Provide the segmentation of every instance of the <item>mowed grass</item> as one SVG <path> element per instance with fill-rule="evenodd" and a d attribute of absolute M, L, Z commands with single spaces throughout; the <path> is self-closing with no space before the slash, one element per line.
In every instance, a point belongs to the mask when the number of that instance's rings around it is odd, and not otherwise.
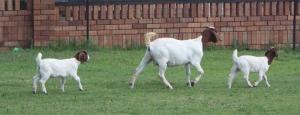
<path fill-rule="evenodd" d="M 166 72 L 166 77 L 175 90 L 168 90 L 163 84 L 158 77 L 158 67 L 152 63 L 148 65 L 138 78 L 134 89 L 129 89 L 128 84 L 131 78 L 144 55 L 146 49 L 126 50 L 100 49 L 97 51 L 89 51 L 90 57 L 90 62 L 80 65 L 78 72 L 84 89 L 84 91 L 79 91 L 76 81 L 68 77 L 64 93 L 59 91 L 60 85 L 60 79 L 55 79 L 51 78 L 46 82 L 46 86 L 48 94 L 41 93 L 39 84 L 37 94 L 32 94 L 32 78 L 36 72 L 36 67 L 35 58 L 38 52 L 42 53 L 44 58 L 58 58 L 60 59 L 73 57 L 77 51 L 26 50 L 15 52 L 0 52 L 0 114 L 106 114 L 155 114 L 153 115 L 182 114 L 299 114 L 300 102 L 300 89 L 299 85 L 300 81 L 300 54 L 292 52 L 287 53 L 280 49 L 279 60 L 275 59 L 272 64 L 267 74 L 269 82 L 271 86 L 270 88 L 264 86 L 264 81 L 261 82 L 257 88 L 251 88 L 247 87 L 240 72 L 235 78 L 233 83 L 232 90 L 227 88 L 227 79 L 231 68 L 233 64 L 231 57 L 233 49 L 223 49 L 205 50 L 201 65 L 205 72 L 204 76 L 194 87 L 190 88 L 185 86 L 186 82 L 184 66 L 168 68 Z M 240 50 L 238 55 L 246 54 L 260 56 L 264 55 L 265 51 L 252 51 Z M 249 78 L 252 83 L 258 79 L 258 73 L 252 73 Z M 192 66 L 192 80 L 198 74 Z"/>

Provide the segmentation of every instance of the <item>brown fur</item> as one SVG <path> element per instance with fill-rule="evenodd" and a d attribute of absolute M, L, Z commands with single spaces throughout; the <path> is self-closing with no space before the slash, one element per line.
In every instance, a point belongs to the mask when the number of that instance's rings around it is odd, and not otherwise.
<path fill-rule="evenodd" d="M 278 59 L 278 50 L 275 48 L 274 47 L 270 48 L 270 49 L 266 51 L 265 55 L 268 59 L 268 63 L 270 66 L 272 62 L 274 57 L 277 57 Z"/>
<path fill-rule="evenodd" d="M 87 51 L 83 50 L 78 52 L 77 52 L 75 56 L 74 57 L 79 61 L 82 63 L 87 62 L 88 58 L 88 54 Z"/>
<path fill-rule="evenodd" d="M 202 44 L 204 48 L 208 42 L 212 42 L 215 43 L 219 41 L 217 40 L 220 40 L 218 33 L 214 28 L 211 28 L 207 27 L 202 33 Z"/>

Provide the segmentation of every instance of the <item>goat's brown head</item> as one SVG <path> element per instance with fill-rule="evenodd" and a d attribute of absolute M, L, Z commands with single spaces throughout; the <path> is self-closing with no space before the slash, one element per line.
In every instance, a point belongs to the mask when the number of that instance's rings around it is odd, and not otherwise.
<path fill-rule="evenodd" d="M 87 62 L 89 60 L 89 56 L 86 50 L 82 50 L 78 52 L 77 52 L 75 56 L 74 57 L 79 61 L 82 63 Z"/>
<path fill-rule="evenodd" d="M 265 55 L 268 59 L 268 64 L 270 65 L 271 64 L 274 57 L 277 57 L 278 60 L 278 51 L 275 47 L 271 47 L 270 49 L 266 51 Z"/>
<path fill-rule="evenodd" d="M 202 32 L 201 36 L 202 34 L 202 39 L 203 47 L 205 47 L 205 45 L 209 42 L 217 43 L 218 41 L 222 41 L 219 37 L 217 30 L 213 27 L 211 26 L 204 26 L 206 29 Z"/>

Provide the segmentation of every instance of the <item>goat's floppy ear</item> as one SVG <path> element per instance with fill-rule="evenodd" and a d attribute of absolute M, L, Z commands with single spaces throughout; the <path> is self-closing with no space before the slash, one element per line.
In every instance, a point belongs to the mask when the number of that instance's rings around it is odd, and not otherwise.
<path fill-rule="evenodd" d="M 272 48 L 266 51 L 265 55 L 266 57 L 269 53 L 273 53 L 271 54 L 275 56 L 273 57 L 276 57 L 278 60 L 278 50 L 276 48 L 272 47 Z"/>
<path fill-rule="evenodd" d="M 210 37 L 209 37 L 213 43 L 215 43 L 219 41 L 223 41 L 219 38 L 219 36 L 217 32 L 214 28 L 212 28 L 206 31 L 209 31 Z"/>
<path fill-rule="evenodd" d="M 216 31 L 215 27 L 211 26 L 203 26 L 205 29 L 202 33 L 203 36 L 205 36 L 210 39 L 211 42 L 215 43 L 219 41 L 222 41 L 219 36 L 217 30 Z M 208 36 L 205 35 L 206 33 L 207 35 Z"/>
<path fill-rule="evenodd" d="M 74 57 L 79 61 L 82 63 L 86 62 L 88 59 L 88 58 L 87 54 L 88 56 L 87 51 L 83 50 L 84 51 L 80 51 L 77 53 L 76 54 Z"/>

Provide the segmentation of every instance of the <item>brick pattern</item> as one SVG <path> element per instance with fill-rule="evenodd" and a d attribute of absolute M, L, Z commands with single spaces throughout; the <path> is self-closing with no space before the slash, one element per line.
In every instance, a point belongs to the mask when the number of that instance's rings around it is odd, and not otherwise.
<path fill-rule="evenodd" d="M 60 12 L 64 12 L 68 11 L 66 10 L 61 7 L 55 7 L 55 0 L 34 0 L 33 3 L 33 14 L 34 12 L 33 18 L 34 22 L 33 26 L 34 30 L 33 29 L 34 37 L 33 35 L 34 42 L 34 46 L 46 46 L 50 44 L 51 42 L 56 40 L 55 31 L 53 30 L 55 30 L 57 26 L 55 21 L 59 20 L 59 18 L 61 17 L 53 15 L 56 13 L 59 13 L 59 10 L 62 9 L 64 10 Z M 63 27 L 62 30 L 66 30 L 72 27 L 65 26 L 67 27 Z M 57 32 L 59 33 L 66 34 L 62 32 L 61 32 Z"/>
<path fill-rule="evenodd" d="M 9 50 L 9 47 L 30 47 L 33 34 L 32 33 L 33 28 L 32 23 L 32 12 L 29 10 L 21 10 L 20 7 L 20 0 L 13 0 L 15 1 L 10 0 L 6 1 L 4 0 L 0 0 L 0 51 L 3 50 Z M 28 6 L 26 7 L 29 9 L 32 7 Z"/>
<path fill-rule="evenodd" d="M 288 43 L 292 43 L 292 39 L 293 7 L 293 2 L 280 2 L 276 3 L 272 2 L 247 2 L 243 3 L 198 3 L 144 4 L 118 5 L 104 5 L 90 6 L 89 18 L 90 22 L 90 40 L 101 47 L 130 47 L 136 45 L 144 45 L 143 37 L 146 32 L 153 31 L 159 34 L 157 37 L 174 37 L 178 39 L 187 39 L 194 38 L 200 35 L 206 25 L 213 26 L 219 31 L 222 42 L 217 43 L 217 45 L 228 47 L 232 46 L 234 40 L 238 40 L 240 45 L 245 44 L 254 49 L 264 49 L 270 44 L 276 44 L 282 46 Z M 86 27 L 85 6 L 55 6 L 55 0 L 35 0 L 32 7 L 34 16 L 31 19 L 31 10 L 22 11 L 18 8 L 12 9 L 10 4 L 5 6 L 0 3 L 0 38 L 0 47 L 9 47 L 19 45 L 24 38 L 34 39 L 34 46 L 46 46 L 53 43 L 58 40 L 73 41 L 84 43 L 86 32 Z M 23 33 L 33 29 L 34 37 L 31 31 L 28 35 Z M 298 11 L 297 22 L 300 22 L 300 17 Z M 300 44 L 300 38 L 297 38 L 297 44 Z M 297 25 L 297 33 L 300 29 Z M 17 31 L 18 34 L 12 34 Z M 30 20 L 34 20 L 33 24 Z M 19 2 L 14 3 L 19 5 Z M 300 35 L 298 32 L 297 37 Z"/>

